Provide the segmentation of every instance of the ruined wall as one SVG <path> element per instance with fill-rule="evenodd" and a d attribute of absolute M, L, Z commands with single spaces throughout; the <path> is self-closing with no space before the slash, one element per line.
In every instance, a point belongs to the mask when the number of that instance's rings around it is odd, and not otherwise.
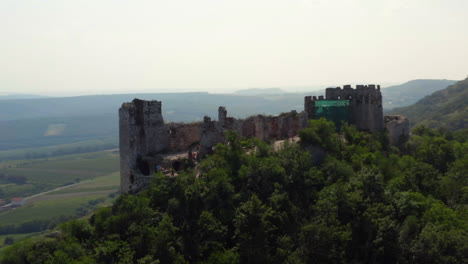
<path fill-rule="evenodd" d="M 284 139 L 290 138 L 296 136 L 299 130 L 305 127 L 305 123 L 303 122 L 303 118 L 304 113 L 300 114 L 295 111 L 290 111 L 292 112 L 284 113 L 278 116 L 269 116 L 261 118 L 261 116 L 257 116 L 256 122 L 256 126 L 262 128 L 256 131 L 259 133 L 254 136 L 260 138 L 263 140 L 268 141 Z"/>
<path fill-rule="evenodd" d="M 205 116 L 201 129 L 200 142 L 200 156 L 204 156 L 212 153 L 214 146 L 219 143 L 224 143 L 225 140 L 223 130 L 221 123 L 216 121 L 212 121 L 210 117 Z"/>
<path fill-rule="evenodd" d="M 406 117 L 399 115 L 393 115 L 389 116 L 385 116 L 384 119 L 385 126 L 388 131 L 390 142 L 390 144 L 394 145 L 398 145 L 404 143 L 409 139 L 409 135 L 410 127 L 409 121 Z"/>
<path fill-rule="evenodd" d="M 256 137 L 257 133 L 257 126 L 256 117 L 249 117 L 243 121 L 240 133 L 242 135 L 245 137 L 250 137 L 248 138 Z"/>
<path fill-rule="evenodd" d="M 305 127 L 306 123 L 305 114 L 294 111 L 277 116 L 267 116 L 259 115 L 250 117 L 246 119 L 236 119 L 231 117 L 227 117 L 227 112 L 225 107 L 220 107 L 219 110 L 220 121 L 212 121 L 210 117 L 205 117 L 201 132 L 200 147 L 200 154 L 203 156 L 212 152 L 213 148 L 216 144 L 225 142 L 224 132 L 228 130 L 233 130 L 241 137 L 246 137 L 248 138 L 255 137 L 265 141 L 284 139 L 296 136 L 299 130 Z"/>
<path fill-rule="evenodd" d="M 202 123 L 199 122 L 195 123 L 186 124 L 182 123 L 172 123 L 165 125 L 169 135 L 168 138 L 169 141 L 168 152 L 178 152 L 185 151 L 193 147 L 200 142 L 200 138 L 201 133 Z"/>

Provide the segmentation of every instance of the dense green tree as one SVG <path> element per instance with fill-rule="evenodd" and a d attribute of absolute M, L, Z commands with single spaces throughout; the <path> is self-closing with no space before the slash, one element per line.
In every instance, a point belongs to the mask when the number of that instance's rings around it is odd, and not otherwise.
<path fill-rule="evenodd" d="M 448 171 L 440 180 L 438 184 L 439 192 L 441 197 L 449 206 L 454 207 L 462 206 L 468 204 L 468 157 L 460 159 L 452 163 Z"/>
<path fill-rule="evenodd" d="M 336 132 L 336 128 L 334 123 L 328 121 L 324 117 L 317 120 L 309 120 L 308 127 L 298 132 L 301 139 L 301 145 L 316 145 L 321 147 L 327 151 L 336 152 L 340 150 L 340 140 Z"/>
<path fill-rule="evenodd" d="M 4 245 L 10 245 L 14 243 L 14 238 L 12 237 L 5 237 L 4 241 Z"/>
<path fill-rule="evenodd" d="M 238 209 L 234 220 L 235 224 L 236 232 L 235 234 L 237 238 L 241 263 L 268 263 L 270 254 L 269 249 L 269 245 L 272 241 L 269 241 L 269 233 L 273 231 L 276 228 L 270 221 L 274 214 L 272 209 L 261 202 L 254 193 L 248 201 L 240 205 L 239 209 Z"/>
<path fill-rule="evenodd" d="M 455 160 L 455 155 L 451 145 L 447 140 L 441 137 L 437 137 L 435 138 L 426 138 L 416 152 L 415 156 L 419 160 L 428 164 L 430 164 L 443 173 L 447 171 L 449 164 Z"/>

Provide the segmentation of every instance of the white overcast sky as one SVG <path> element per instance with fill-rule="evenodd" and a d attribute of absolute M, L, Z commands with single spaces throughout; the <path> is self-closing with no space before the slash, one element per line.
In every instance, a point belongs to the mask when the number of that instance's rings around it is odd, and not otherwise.
<path fill-rule="evenodd" d="M 0 0 L 0 93 L 28 93 L 52 95 L 184 91 L 228 92 L 239 89 L 323 85 L 340 85 L 348 83 L 397 83 L 419 78 L 450 79 L 464 79 L 468 74 L 468 0 L 188 0 Z"/>

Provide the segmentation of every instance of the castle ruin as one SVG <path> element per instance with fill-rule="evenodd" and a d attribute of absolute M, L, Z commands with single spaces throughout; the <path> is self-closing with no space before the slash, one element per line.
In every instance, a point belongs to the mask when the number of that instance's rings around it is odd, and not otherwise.
<path fill-rule="evenodd" d="M 311 119 L 323 117 L 333 121 L 345 121 L 356 126 L 360 131 L 380 131 L 384 128 L 383 117 L 382 98 L 379 85 L 370 85 L 366 86 L 362 85 L 357 85 L 355 90 L 350 85 L 346 85 L 342 88 L 326 88 L 325 100 L 322 96 L 317 97 L 305 96 L 305 111 Z"/>
<path fill-rule="evenodd" d="M 299 113 L 294 110 L 277 116 L 256 115 L 243 119 L 228 117 L 226 107 L 220 106 L 218 110 L 218 120 L 213 120 L 205 115 L 203 122 L 185 123 L 165 123 L 161 111 L 162 105 L 160 101 L 148 101 L 135 99 L 131 102 L 123 104 L 119 111 L 121 193 L 135 193 L 148 185 L 153 174 L 165 167 L 170 167 L 172 171 L 181 169 L 181 165 L 179 161 L 168 162 L 168 157 L 177 153 L 182 153 L 188 155 L 190 159 L 211 154 L 216 144 L 225 142 L 225 131 L 232 130 L 242 137 L 255 137 L 265 141 L 281 140 L 295 137 L 299 130 L 307 127 L 307 120 L 324 117 L 334 122 L 338 125 L 343 121 L 353 124 L 361 131 L 382 131 L 386 126 L 390 133 L 391 143 L 396 144 L 409 134 L 409 124 L 405 118 L 396 116 L 386 118 L 384 123 L 380 86 L 370 85 L 358 85 L 354 90 L 350 85 L 346 85 L 342 88 L 327 88 L 325 96 L 306 96 L 304 100 L 304 111 Z"/>

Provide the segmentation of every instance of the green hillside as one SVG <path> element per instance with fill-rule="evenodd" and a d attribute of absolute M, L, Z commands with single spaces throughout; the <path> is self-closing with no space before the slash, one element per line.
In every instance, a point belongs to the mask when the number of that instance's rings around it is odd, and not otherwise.
<path fill-rule="evenodd" d="M 388 87 L 382 89 L 383 101 L 383 105 L 384 109 L 392 109 L 398 107 L 402 107 L 410 105 L 415 103 L 422 98 L 435 92 L 444 89 L 449 86 L 457 82 L 453 80 L 421 79 L 417 80 L 412 80 L 402 84 Z"/>
<path fill-rule="evenodd" d="M 407 116 L 413 126 L 420 125 L 424 125 L 432 128 L 441 127 L 445 127 L 454 130 L 463 129 L 467 127 L 468 117 L 468 78 L 458 82 L 442 90 L 425 97 L 414 104 L 410 106 L 395 109 L 390 112 L 393 114 L 399 114 Z"/>

